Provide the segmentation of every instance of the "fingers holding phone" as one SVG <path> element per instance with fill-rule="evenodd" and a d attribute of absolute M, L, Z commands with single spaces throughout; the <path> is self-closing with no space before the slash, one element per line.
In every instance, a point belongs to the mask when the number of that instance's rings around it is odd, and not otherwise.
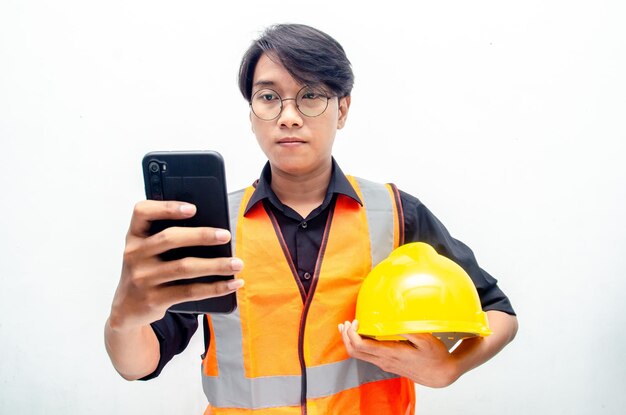
<path fill-rule="evenodd" d="M 137 203 L 134 208 L 128 233 L 128 236 L 134 236 L 143 237 L 148 236 L 153 221 L 158 220 L 182 220 L 190 218 L 196 214 L 197 210 L 196 206 L 190 203 L 175 201 L 165 201 L 145 200 Z"/>
<path fill-rule="evenodd" d="M 230 242 L 231 236 L 229 230 L 207 227 L 194 227 L 172 226 L 161 231 L 147 238 L 144 243 L 145 243 L 146 254 L 150 256 L 164 254 L 168 251 L 179 248 L 194 246 L 205 246 L 222 245 Z"/>
<path fill-rule="evenodd" d="M 232 276 L 244 267 L 240 259 L 230 257 L 210 258 L 185 257 L 174 260 L 164 261 L 161 257 L 163 253 L 179 248 L 224 245 L 230 241 L 230 234 L 227 230 L 205 227 L 188 228 L 184 227 L 170 227 L 152 235 L 148 234 L 153 222 L 159 220 L 170 220 L 174 222 L 187 219 L 195 214 L 195 206 L 185 203 L 170 201 L 148 201 L 139 202 L 135 207 L 126 240 L 121 278 L 114 298 L 111 316 L 111 324 L 115 326 L 139 326 L 146 325 L 161 318 L 170 307 L 179 303 L 218 297 L 234 293 L 243 284 L 243 280 L 233 279 L 209 282 L 194 282 L 186 284 L 177 284 L 182 280 L 191 280 L 198 277 L 209 275 Z"/>

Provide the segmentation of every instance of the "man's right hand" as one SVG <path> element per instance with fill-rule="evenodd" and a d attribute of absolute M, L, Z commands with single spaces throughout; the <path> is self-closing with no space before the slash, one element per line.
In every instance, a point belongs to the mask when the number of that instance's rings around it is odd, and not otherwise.
<path fill-rule="evenodd" d="M 181 247 L 224 244 L 230 241 L 230 231 L 204 227 L 193 228 L 181 227 L 171 227 L 151 236 L 148 232 L 152 221 L 165 219 L 174 220 L 186 219 L 195 215 L 196 209 L 194 205 L 182 202 L 146 200 L 136 203 L 126 239 L 121 276 L 113 301 L 109 323 L 112 329 L 121 330 L 145 326 L 163 317 L 167 309 L 176 303 L 226 295 L 236 290 L 244 284 L 240 279 L 210 283 L 196 283 L 180 285 L 170 284 L 176 280 L 193 278 L 208 275 L 231 275 L 240 271 L 243 267 L 243 262 L 237 258 L 186 258 L 170 261 L 162 261 L 158 255 L 172 249 Z"/>
<path fill-rule="evenodd" d="M 196 212 L 195 206 L 184 202 L 147 200 L 136 204 L 127 235 L 120 280 L 114 297 L 109 318 L 105 326 L 105 346 L 115 368 L 126 379 L 137 379 L 152 373 L 158 364 L 160 354 L 158 339 L 149 324 L 164 317 L 168 308 L 177 303 L 225 295 L 235 291 L 243 285 L 243 280 L 239 279 L 209 283 L 195 283 L 180 285 L 171 284 L 174 280 L 187 279 L 207 275 L 231 275 L 240 271 L 244 263 L 238 258 L 186 258 L 170 261 L 162 261 L 158 255 L 171 249 L 180 247 L 224 244 L 230 241 L 230 232 L 224 229 L 172 227 L 150 236 L 149 229 L 152 221 L 165 219 L 180 220 L 194 216 Z"/>

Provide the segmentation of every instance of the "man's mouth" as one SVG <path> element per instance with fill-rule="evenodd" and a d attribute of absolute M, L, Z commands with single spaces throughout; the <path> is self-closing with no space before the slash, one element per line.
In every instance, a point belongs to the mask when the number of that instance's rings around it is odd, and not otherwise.
<path fill-rule="evenodd" d="M 296 144 L 305 143 L 305 141 L 299 138 L 295 137 L 286 137 L 278 140 L 278 144 Z"/>

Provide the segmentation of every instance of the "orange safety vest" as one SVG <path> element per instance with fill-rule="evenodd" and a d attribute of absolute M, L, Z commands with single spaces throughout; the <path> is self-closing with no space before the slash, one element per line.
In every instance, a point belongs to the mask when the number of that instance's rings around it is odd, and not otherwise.
<path fill-rule="evenodd" d="M 236 255 L 244 260 L 245 268 L 237 275 L 246 283 L 237 293 L 238 308 L 232 314 L 215 314 L 207 316 L 210 332 L 210 343 L 202 364 L 203 389 L 209 401 L 205 415 L 300 415 L 414 414 L 415 398 L 414 384 L 409 380 L 384 371 L 376 366 L 348 356 L 337 328 L 338 323 L 354 320 L 356 300 L 362 281 L 372 268 L 401 243 L 403 222 L 399 197 L 396 187 L 348 177 L 365 206 L 344 195 L 338 194 L 334 210 L 330 212 L 308 296 L 304 291 L 274 215 L 259 202 L 243 215 L 254 189 L 250 187 L 230 195 L 232 242 Z"/>

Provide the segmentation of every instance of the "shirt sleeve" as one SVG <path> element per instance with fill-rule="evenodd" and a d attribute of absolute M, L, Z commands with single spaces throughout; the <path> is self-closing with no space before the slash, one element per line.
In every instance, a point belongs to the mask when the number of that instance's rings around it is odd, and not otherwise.
<path fill-rule="evenodd" d="M 480 298 L 483 311 L 494 310 L 501 311 L 514 316 L 515 312 L 508 298 L 498 286 L 496 279 L 479 266 L 472 250 L 462 242 L 453 238 L 445 227 L 420 200 L 400 190 L 400 197 L 404 214 L 405 234 L 405 243 L 416 242 L 424 242 L 429 244 L 440 254 L 452 260 L 458 264 L 469 274 L 475 285 Z"/>
<path fill-rule="evenodd" d="M 192 314 L 174 313 L 167 312 L 163 318 L 151 324 L 151 326 L 156 335 L 159 342 L 160 352 L 160 359 L 157 367 L 154 372 L 140 379 L 141 380 L 147 380 L 155 378 L 159 375 L 167 363 L 176 355 L 182 352 L 187 346 L 191 338 L 198 327 L 198 320 L 197 316 Z"/>

